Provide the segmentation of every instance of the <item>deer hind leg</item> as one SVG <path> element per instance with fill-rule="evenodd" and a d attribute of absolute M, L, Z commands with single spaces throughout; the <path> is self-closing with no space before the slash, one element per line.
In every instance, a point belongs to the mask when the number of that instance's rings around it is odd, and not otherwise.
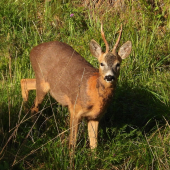
<path fill-rule="evenodd" d="M 31 112 L 32 114 L 38 112 L 39 110 L 39 103 L 40 105 L 43 100 L 45 96 L 49 90 L 50 88 L 48 83 L 43 80 L 41 80 L 37 79 L 36 86 L 36 97 L 35 99 L 33 109 L 32 107 Z"/>
<path fill-rule="evenodd" d="M 97 147 L 97 143 L 98 129 L 99 121 L 95 120 L 89 120 L 88 123 L 88 133 L 90 142 L 90 146 L 92 150 L 93 149 Z"/>
<path fill-rule="evenodd" d="M 36 79 L 21 79 L 21 87 L 22 97 L 25 103 L 26 102 L 28 101 L 28 94 L 30 90 L 36 90 Z"/>

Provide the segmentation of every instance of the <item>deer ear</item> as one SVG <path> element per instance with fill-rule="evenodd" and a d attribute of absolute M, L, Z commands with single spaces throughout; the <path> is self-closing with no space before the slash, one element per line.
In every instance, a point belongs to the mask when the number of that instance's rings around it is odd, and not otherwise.
<path fill-rule="evenodd" d="M 91 40 L 90 45 L 90 50 L 93 56 L 97 58 L 100 56 L 101 56 L 102 52 L 101 46 L 94 40 Z"/>
<path fill-rule="evenodd" d="M 123 44 L 120 48 L 118 52 L 118 55 L 123 59 L 124 59 L 129 56 L 130 52 L 131 54 L 132 45 L 131 41 L 127 41 L 127 42 Z"/>

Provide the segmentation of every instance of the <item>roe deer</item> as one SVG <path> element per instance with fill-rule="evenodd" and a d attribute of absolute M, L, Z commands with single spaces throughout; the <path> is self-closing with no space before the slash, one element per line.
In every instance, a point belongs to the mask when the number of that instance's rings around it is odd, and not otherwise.
<path fill-rule="evenodd" d="M 43 43 L 33 48 L 30 54 L 30 58 L 33 69 L 34 70 L 36 79 L 21 79 L 22 96 L 25 102 L 28 100 L 28 91 L 36 89 L 36 97 L 34 103 L 34 107 L 32 108 L 32 112 L 38 112 L 38 106 L 42 101 L 45 95 L 49 92 L 54 99 L 61 104 L 68 107 L 70 114 L 70 132 L 69 147 L 75 147 L 78 128 L 78 125 L 82 118 L 86 118 L 88 122 L 88 131 L 91 149 L 95 148 L 97 144 L 98 127 L 99 121 L 106 110 L 107 107 L 115 89 L 120 70 L 120 66 L 122 59 L 124 59 L 130 54 L 132 46 L 131 41 L 128 41 L 121 46 L 117 54 L 117 48 L 121 37 L 122 29 L 122 25 L 121 27 L 118 38 L 113 48 L 112 52 L 109 52 L 109 46 L 105 38 L 102 23 L 101 26 L 101 32 L 102 38 L 106 46 L 106 52 L 102 52 L 102 50 L 100 46 L 95 40 L 91 40 L 90 45 L 90 50 L 93 56 L 97 58 L 100 64 L 99 70 L 95 68 L 89 63 L 69 45 L 61 42 L 55 41 Z"/>

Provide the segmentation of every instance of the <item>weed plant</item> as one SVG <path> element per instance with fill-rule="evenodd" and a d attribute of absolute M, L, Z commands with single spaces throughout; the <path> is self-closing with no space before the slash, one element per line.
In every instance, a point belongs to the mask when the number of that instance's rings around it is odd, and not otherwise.
<path fill-rule="evenodd" d="M 73 164 L 70 164 L 68 145 L 69 125 L 69 114 L 67 109 L 61 106 L 53 99 L 48 94 L 41 106 L 41 111 L 35 116 L 35 122 L 32 121 L 30 110 L 35 97 L 35 92 L 30 92 L 27 106 L 28 110 L 25 113 L 21 95 L 20 82 L 21 78 L 34 78 L 34 74 L 30 63 L 29 56 L 30 50 L 35 46 L 43 42 L 58 40 L 66 43 L 70 45 L 95 67 L 98 67 L 97 61 L 91 56 L 89 48 L 89 43 L 91 39 L 95 39 L 102 47 L 105 51 L 105 46 L 100 34 L 100 19 L 103 19 L 105 34 L 111 49 L 116 41 L 121 23 L 123 24 L 123 32 L 120 44 L 122 44 L 128 40 L 132 41 L 133 47 L 131 54 L 121 65 L 121 72 L 115 95 L 107 112 L 100 123 L 98 143 L 98 147 L 94 153 L 89 148 L 89 142 L 87 134 L 87 126 L 84 120 L 80 125 L 77 146 L 74 160 L 74 169 L 107 169 L 119 169 L 130 170 L 134 169 L 163 170 L 170 169 L 170 124 L 169 126 L 170 114 L 169 101 L 170 95 L 169 91 L 170 79 L 170 25 L 169 0 L 154 0 L 154 2 L 141 0 L 137 1 L 126 1 L 123 7 L 115 8 L 107 3 L 100 4 L 99 7 L 92 5 L 94 1 L 89 1 L 91 5 L 85 7 L 82 2 L 54 0 L 49 1 L 35 0 L 1 0 L 0 3 L 0 117 L 0 170 L 15 169 L 73 169 Z"/>

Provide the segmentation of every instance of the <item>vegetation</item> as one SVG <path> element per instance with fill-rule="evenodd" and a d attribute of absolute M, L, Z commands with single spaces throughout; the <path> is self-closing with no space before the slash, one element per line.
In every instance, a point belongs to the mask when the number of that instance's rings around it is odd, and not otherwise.
<path fill-rule="evenodd" d="M 63 1 L 53 0 L 45 2 L 41 0 L 0 0 L 0 7 L 0 106 L 0 170 L 15 169 L 69 169 L 73 168 L 73 161 L 75 169 L 116 169 L 114 170 L 123 169 L 127 170 L 138 169 L 143 169 L 164 170 L 170 169 L 170 100 L 169 86 L 170 82 L 170 21 L 169 0 L 135 1 L 131 0 L 125 1 L 122 6 L 114 7 L 114 5 L 105 2 L 95 6 L 94 1 L 88 1 L 87 5 L 77 1 Z M 107 112 L 100 123 L 98 146 L 96 152 L 92 153 L 89 147 L 89 143 L 87 133 L 86 120 L 80 124 L 77 147 L 74 159 L 70 164 L 68 145 L 69 125 L 69 114 L 67 109 L 61 106 L 53 99 L 48 94 L 41 106 L 41 110 L 35 117 L 34 122 L 32 121 L 30 111 L 35 96 L 35 92 L 31 92 L 29 96 L 29 101 L 27 105 L 28 111 L 25 113 L 22 100 L 20 86 L 20 80 L 23 78 L 33 78 L 34 74 L 29 59 L 29 54 L 32 47 L 44 42 L 56 40 L 64 42 L 70 45 L 91 63 L 94 67 L 98 67 L 98 62 L 90 55 L 89 44 L 90 40 L 94 39 L 106 50 L 100 34 L 100 20 L 103 20 L 104 28 L 106 37 L 111 48 L 115 43 L 121 23 L 123 24 L 122 44 L 128 40 L 132 41 L 133 47 L 131 54 L 121 65 L 121 73 L 114 98 Z"/>

